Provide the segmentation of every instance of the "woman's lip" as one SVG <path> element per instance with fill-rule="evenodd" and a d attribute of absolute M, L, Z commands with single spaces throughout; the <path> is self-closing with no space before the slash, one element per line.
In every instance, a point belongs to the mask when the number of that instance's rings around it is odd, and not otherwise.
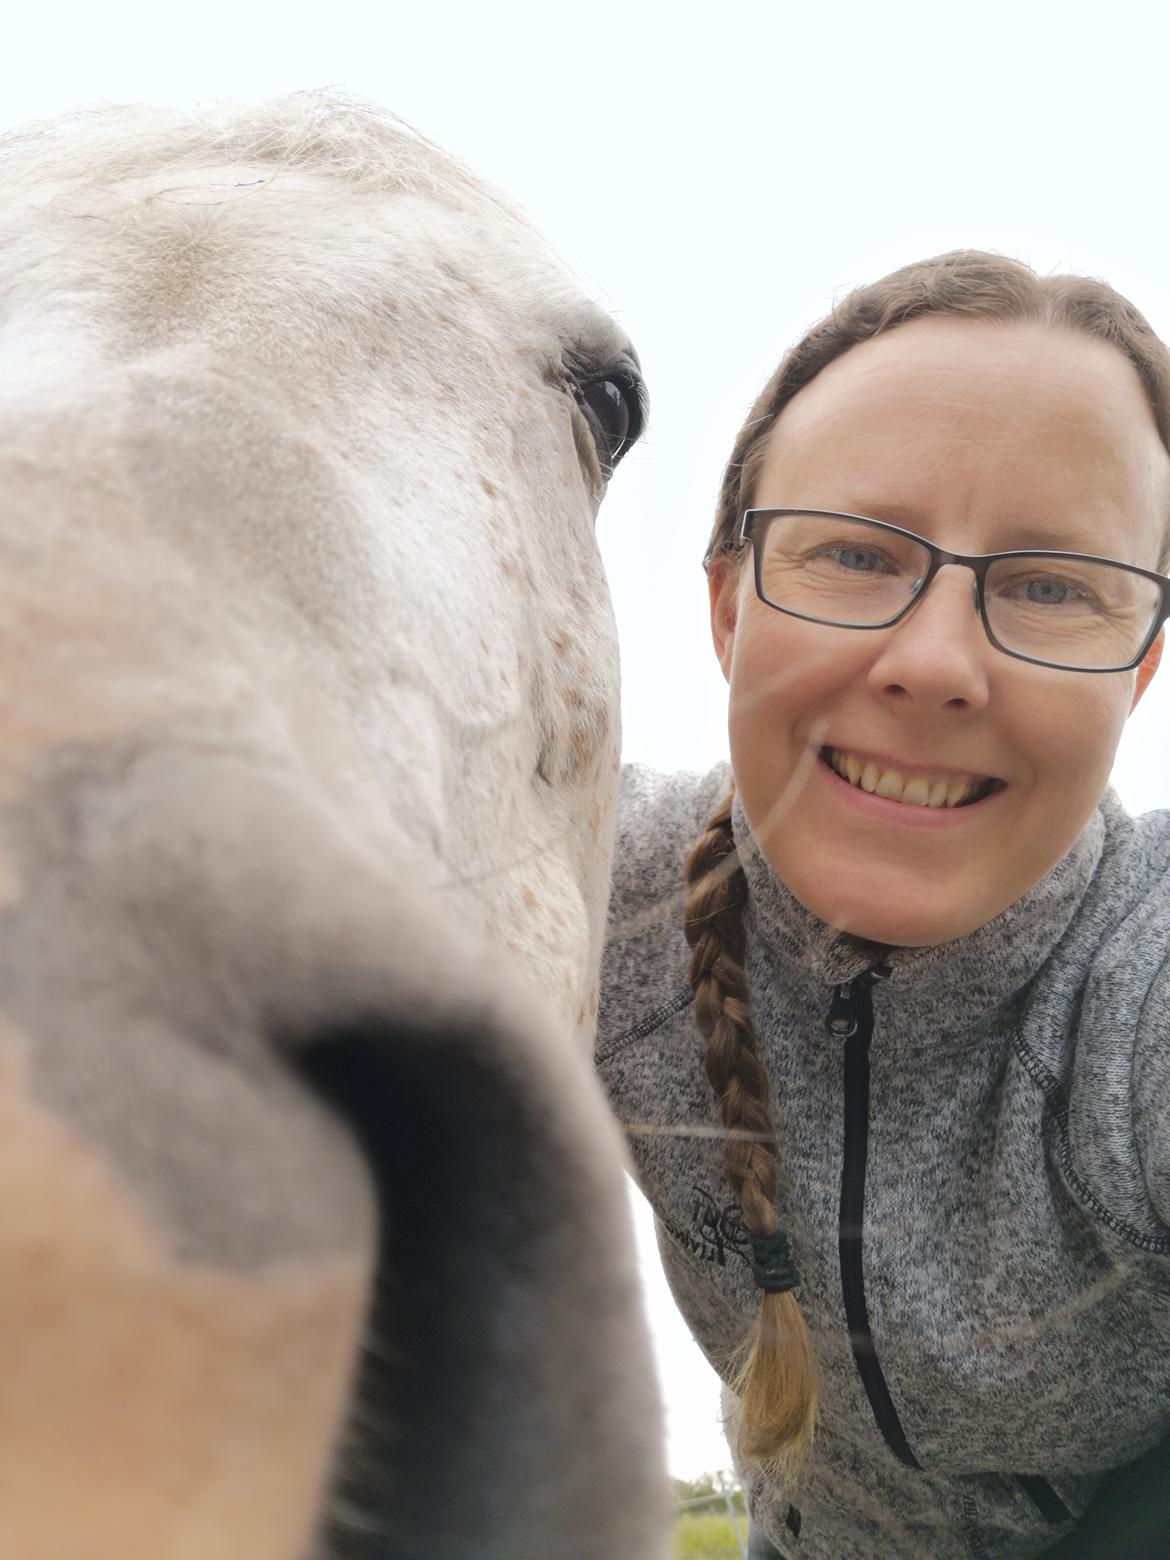
<path fill-rule="evenodd" d="M 840 800 L 867 819 L 923 828 L 947 828 L 978 819 L 1006 788 L 1001 787 L 977 801 L 953 808 L 921 806 L 894 801 L 863 790 L 837 774 L 827 762 L 820 761 L 814 767 Z"/>
<path fill-rule="evenodd" d="M 831 751 L 853 757 L 863 764 L 872 763 L 881 770 L 896 770 L 906 778 L 918 776 L 932 779 L 963 780 L 973 783 L 992 781 L 1001 784 L 996 777 L 987 773 L 970 770 L 958 770 L 937 764 L 915 764 L 891 756 L 874 754 L 868 751 L 827 741 L 819 748 L 819 756 L 825 759 Z"/>

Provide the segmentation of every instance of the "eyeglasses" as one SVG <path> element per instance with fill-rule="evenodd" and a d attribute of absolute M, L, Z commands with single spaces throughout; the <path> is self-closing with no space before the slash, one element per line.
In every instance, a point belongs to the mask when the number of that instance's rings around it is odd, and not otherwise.
<path fill-rule="evenodd" d="M 1040 665 L 1083 672 L 1115 672 L 1131 669 L 1140 662 L 1170 614 L 1170 579 L 1158 573 L 1104 558 L 1059 551 L 1016 551 L 971 555 L 951 553 L 900 527 L 860 516 L 825 511 L 773 508 L 746 510 L 737 542 L 752 544 L 756 590 L 762 602 L 788 615 L 832 627 L 879 630 L 901 621 L 923 597 L 941 567 L 958 564 L 973 571 L 975 602 L 990 643 L 1005 654 Z"/>

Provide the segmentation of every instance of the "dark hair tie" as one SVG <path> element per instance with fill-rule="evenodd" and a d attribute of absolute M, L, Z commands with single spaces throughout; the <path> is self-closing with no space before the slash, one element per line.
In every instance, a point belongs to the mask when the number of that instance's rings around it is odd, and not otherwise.
<path fill-rule="evenodd" d="M 782 1293 L 797 1287 L 802 1281 L 792 1259 L 788 1238 L 781 1230 L 769 1236 L 750 1235 L 753 1254 L 752 1270 L 756 1285 L 767 1292 Z"/>

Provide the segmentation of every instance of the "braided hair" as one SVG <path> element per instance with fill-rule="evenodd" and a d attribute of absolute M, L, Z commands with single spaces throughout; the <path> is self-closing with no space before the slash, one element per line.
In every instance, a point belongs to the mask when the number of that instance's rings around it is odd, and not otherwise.
<path fill-rule="evenodd" d="M 706 1042 L 705 1071 L 720 1105 L 725 1130 L 724 1174 L 739 1204 L 749 1236 L 770 1237 L 779 1233 L 775 1203 L 780 1171 L 768 1101 L 768 1080 L 760 1061 L 744 966 L 746 943 L 743 914 L 747 890 L 730 828 L 733 789 L 713 812 L 702 835 L 688 855 L 684 874 L 688 892 L 683 929 L 692 952 L 690 974 L 696 1022 Z M 733 1363 L 732 1388 L 739 1400 L 738 1449 L 742 1457 L 758 1460 L 782 1476 L 794 1476 L 810 1444 L 815 1416 L 817 1368 L 808 1330 L 792 1289 L 764 1293 L 758 1318 Z"/>

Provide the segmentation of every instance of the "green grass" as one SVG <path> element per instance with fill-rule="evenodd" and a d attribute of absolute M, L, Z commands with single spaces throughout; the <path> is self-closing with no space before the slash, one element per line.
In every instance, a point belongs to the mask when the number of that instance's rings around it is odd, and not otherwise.
<path fill-rule="evenodd" d="M 677 1517 L 674 1534 L 676 1557 L 687 1560 L 740 1560 L 740 1552 L 729 1516 L 725 1513 L 685 1513 Z M 746 1518 L 739 1520 L 739 1531 L 742 1537 L 745 1528 Z"/>

